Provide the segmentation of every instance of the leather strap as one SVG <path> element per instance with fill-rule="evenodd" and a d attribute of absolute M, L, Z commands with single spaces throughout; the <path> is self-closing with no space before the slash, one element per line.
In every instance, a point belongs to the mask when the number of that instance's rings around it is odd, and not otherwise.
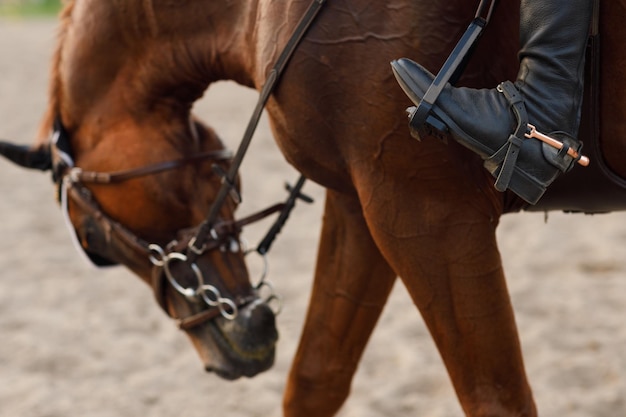
<path fill-rule="evenodd" d="M 131 179 L 154 174 L 178 168 L 188 164 L 196 163 L 207 160 L 211 161 L 228 160 L 232 158 L 232 153 L 227 150 L 217 150 L 198 154 L 175 160 L 166 161 L 123 171 L 107 172 L 83 171 L 77 168 L 73 174 L 75 179 L 81 182 L 86 183 L 109 184 L 122 182 Z"/>
<path fill-rule="evenodd" d="M 97 232 L 102 235 L 102 239 L 107 245 L 121 253 L 135 253 L 140 254 L 140 258 L 147 260 L 150 254 L 149 244 L 119 223 L 111 219 L 105 214 L 100 209 L 83 188 L 75 183 L 68 181 L 66 186 L 68 195 L 72 202 L 76 204 L 79 210 L 89 218 L 93 219 L 96 223 L 98 230 L 91 232 Z M 108 260 L 110 264 L 115 264 L 119 261 L 116 259 L 109 259 L 110 253 L 101 253 L 96 249 L 94 253 Z M 89 244 L 89 239 L 85 236 L 79 236 L 84 243 Z M 75 232 L 80 235 L 86 232 L 78 228 Z M 81 248 L 86 252 L 93 248 L 85 247 L 81 244 Z"/>
<path fill-rule="evenodd" d="M 462 73 L 471 54 L 484 29 L 487 26 L 492 14 L 497 0 L 481 0 L 474 18 L 427 90 L 419 104 L 411 114 L 409 124 L 411 129 L 419 132 L 425 124 L 429 124 L 439 130 L 445 129 L 445 125 L 433 115 L 431 115 L 431 110 L 447 83 L 455 84 Z"/>
<path fill-rule="evenodd" d="M 286 66 L 306 32 L 327 0 L 313 0 L 302 19 L 297 26 L 270 72 L 262 89 L 257 103 L 240 144 L 229 170 L 223 179 L 223 183 L 205 221 L 201 224 L 194 241 L 201 246 L 208 236 L 231 189 L 231 184 L 235 183 L 238 172 L 266 104 Z M 192 243 L 187 250 L 187 256 L 192 262 L 202 251 Z"/>
<path fill-rule="evenodd" d="M 219 307 L 209 307 L 199 312 L 183 318 L 172 316 L 168 308 L 165 290 L 167 286 L 167 280 L 161 267 L 154 267 L 152 271 L 152 285 L 153 293 L 157 302 L 166 314 L 177 321 L 179 329 L 188 330 L 214 318 L 221 314 Z M 216 236 L 204 244 L 204 250 L 210 250 L 215 249 L 224 243 L 225 239 L 230 236 L 235 236 L 239 234 L 244 226 L 261 220 L 270 215 L 283 210 L 286 204 L 282 203 L 278 203 L 265 209 L 238 220 L 234 221 L 220 222 L 214 228 Z M 191 229 L 187 231 L 187 236 L 182 238 L 180 243 L 170 250 L 176 251 L 185 247 L 191 238 L 193 238 L 195 229 Z M 242 307 L 252 301 L 255 298 L 244 298 L 236 301 L 238 308 Z"/>
<path fill-rule="evenodd" d="M 519 155 L 520 149 L 525 138 L 524 134 L 527 132 L 528 120 L 527 112 L 524 104 L 523 97 L 511 81 L 505 81 L 497 87 L 498 91 L 502 93 L 510 104 L 518 123 L 515 131 L 509 137 L 507 142 L 489 158 L 485 161 L 485 165 L 490 170 L 495 171 L 494 167 L 501 166 L 498 176 L 494 185 L 497 190 L 501 192 L 505 191 L 508 187 Z"/>

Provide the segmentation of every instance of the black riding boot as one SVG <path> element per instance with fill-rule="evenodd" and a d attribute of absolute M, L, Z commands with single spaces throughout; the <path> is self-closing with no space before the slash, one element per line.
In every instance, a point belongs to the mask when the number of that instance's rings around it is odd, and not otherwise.
<path fill-rule="evenodd" d="M 494 89 L 471 89 L 446 86 L 430 112 L 446 125 L 455 140 L 480 155 L 485 161 L 485 166 L 496 178 L 496 188 L 503 192 L 507 187 L 530 203 L 535 204 L 558 175 L 569 170 L 580 156 L 578 152 L 582 145 L 577 139 L 583 90 L 584 58 L 592 11 L 592 0 L 522 0 L 520 27 L 520 68 L 515 84 L 506 81 Z M 393 71 L 403 90 L 415 104 L 419 104 L 434 78 L 427 70 L 410 60 L 403 58 L 392 62 Z M 563 148 L 559 150 L 536 139 L 526 139 L 531 132 L 528 123 L 536 127 L 536 132 L 541 132 L 563 143 Z"/>

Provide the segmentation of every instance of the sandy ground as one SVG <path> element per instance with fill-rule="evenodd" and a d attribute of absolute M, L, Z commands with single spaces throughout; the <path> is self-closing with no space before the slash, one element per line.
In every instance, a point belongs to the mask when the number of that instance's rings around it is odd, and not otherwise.
<path fill-rule="evenodd" d="M 0 417 L 218 416 L 239 417 L 281 416 L 281 394 L 300 331 L 311 282 L 323 197 L 322 189 L 309 183 L 304 190 L 318 199 L 314 206 L 300 206 L 271 252 L 271 278 L 284 297 L 285 307 L 277 322 L 281 336 L 275 368 L 253 379 L 228 383 L 204 372 L 192 346 L 157 307 L 148 288 L 123 268 L 96 271 L 75 254 L 63 224 L 48 175 L 25 171 L 0 161 Z M 542 417 L 626 417 L 626 277 L 626 214 L 589 216 L 552 213 L 545 224 L 543 214 L 506 215 L 500 228 L 501 246 L 520 329 L 527 368 Z M 408 416 L 453 417 L 462 414 L 435 348 L 403 287 L 398 284 L 366 353 L 342 417 Z M 55 33 L 54 21 L 0 21 L 0 137 L 29 143 L 44 107 L 47 68 Z M 283 198 L 282 183 L 296 180 L 297 174 L 286 164 L 273 143 L 265 120 L 258 132 L 243 171 L 244 195 L 243 214 Z M 257 94 L 230 84 L 213 85 L 197 111 L 218 130 L 232 148 L 238 143 Z M 263 231 L 258 228 L 247 230 L 246 237 L 254 243 Z"/>

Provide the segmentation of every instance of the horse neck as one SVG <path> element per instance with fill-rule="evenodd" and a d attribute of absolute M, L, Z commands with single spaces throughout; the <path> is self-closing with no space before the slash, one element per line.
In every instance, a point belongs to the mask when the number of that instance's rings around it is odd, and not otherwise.
<path fill-rule="evenodd" d="M 148 113 L 157 108 L 163 117 L 189 119 L 192 103 L 199 98 L 211 82 L 223 79 L 231 79 L 243 85 L 253 86 L 254 64 L 250 50 L 256 11 L 256 0 L 187 2 L 180 6 L 175 2 L 83 0 L 79 2 L 69 2 L 62 16 L 61 34 L 53 65 L 50 107 L 41 133 L 49 131 L 53 118 L 60 114 L 70 130 L 95 118 L 101 123 L 107 120 L 112 122 L 131 113 Z"/>

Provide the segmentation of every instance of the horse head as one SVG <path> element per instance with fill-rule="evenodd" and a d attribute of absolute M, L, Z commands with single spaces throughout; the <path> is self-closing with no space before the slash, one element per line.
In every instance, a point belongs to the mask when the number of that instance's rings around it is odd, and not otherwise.
<path fill-rule="evenodd" d="M 235 221 L 236 198 L 227 199 L 217 208 L 215 217 L 208 226 L 204 223 L 223 182 L 222 173 L 230 168 L 231 158 L 217 134 L 191 114 L 192 103 L 202 94 L 207 85 L 184 75 L 171 78 L 158 70 L 166 62 L 178 64 L 179 58 L 154 48 L 143 50 L 138 46 L 135 27 L 119 30 L 108 8 L 97 2 L 88 7 L 83 3 L 69 2 L 63 14 L 59 43 L 53 59 L 49 107 L 42 126 L 39 142 L 30 148 L 1 143 L 0 153 L 16 163 L 29 168 L 52 171 L 60 202 L 78 245 L 96 265 L 124 264 L 151 286 L 158 302 L 167 314 L 176 320 L 189 337 L 207 369 L 227 379 L 254 375 L 267 369 L 273 364 L 277 336 L 274 313 L 250 281 L 239 239 L 242 223 Z M 207 238 L 197 243 L 199 224 L 209 228 Z M 109 16 L 93 26 L 90 16 Z"/>

